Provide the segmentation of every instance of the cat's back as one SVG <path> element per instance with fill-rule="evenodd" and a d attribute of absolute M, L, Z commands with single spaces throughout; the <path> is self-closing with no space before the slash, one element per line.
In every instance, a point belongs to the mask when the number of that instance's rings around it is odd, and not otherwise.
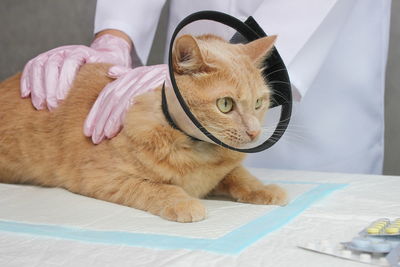
<path fill-rule="evenodd" d="M 73 117 L 81 123 L 86 117 L 101 91 L 112 79 L 107 76 L 107 74 L 110 64 L 104 64 L 99 63 L 95 64 L 86 64 L 82 66 L 77 75 L 75 80 L 72 85 L 67 97 L 60 106 L 54 113 L 57 117 L 61 113 L 68 113 L 68 117 Z"/>
<path fill-rule="evenodd" d="M 0 83 L 0 112 L 1 124 L 4 125 L 11 121 L 13 125 L 27 125 L 27 122 L 34 122 L 41 119 L 47 119 L 48 115 L 57 116 L 67 110 L 85 110 L 86 114 L 96 99 L 99 93 L 110 80 L 105 74 L 110 66 L 109 64 L 86 64 L 79 71 L 71 87 L 67 97 L 54 112 L 50 112 L 46 109 L 39 112 L 33 107 L 30 97 L 23 99 L 20 94 L 20 85 L 21 73 L 18 73 Z"/>
<path fill-rule="evenodd" d="M 17 73 L 17 74 L 7 79 L 0 83 L 0 116 L 2 125 L 6 124 L 10 120 L 14 120 L 14 122 L 21 121 L 19 119 L 16 121 L 17 118 L 21 118 L 23 114 L 28 114 L 35 110 L 34 109 L 30 101 L 25 100 L 21 98 L 20 93 L 20 83 L 21 73 Z"/>
<path fill-rule="evenodd" d="M 105 64 L 87 64 L 82 67 L 71 87 L 67 97 L 53 112 L 47 110 L 37 111 L 33 106 L 30 98 L 23 99 L 20 95 L 20 72 L 0 83 L 0 175 L 4 177 L 0 179 L 4 181 L 5 177 L 10 177 L 14 183 L 13 176 L 36 176 L 53 173 L 53 169 L 65 155 L 68 150 L 75 151 L 84 144 L 90 142 L 83 134 L 83 123 L 91 107 L 99 93 L 110 80 L 106 75 L 109 65 Z"/>

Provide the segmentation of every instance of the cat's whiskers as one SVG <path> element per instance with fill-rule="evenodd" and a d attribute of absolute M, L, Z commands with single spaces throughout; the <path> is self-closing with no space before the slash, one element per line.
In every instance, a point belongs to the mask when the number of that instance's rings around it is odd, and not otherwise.
<path fill-rule="evenodd" d="M 293 129 L 289 128 L 285 130 L 283 129 L 276 129 L 276 132 L 279 133 L 284 133 L 284 137 L 296 141 L 306 141 L 308 140 L 306 137 L 305 133 L 307 133 L 306 131 L 302 131 L 298 129 Z M 273 134 L 275 129 L 273 129 L 266 127 L 268 128 L 263 128 L 263 131 L 268 134 L 271 135 Z M 272 140 L 274 139 L 272 136 Z"/>
<path fill-rule="evenodd" d="M 307 130 L 308 128 L 306 126 L 302 125 L 298 125 L 290 123 L 288 127 L 288 129 L 293 129 L 300 130 L 304 129 L 302 130 Z M 263 126 L 262 129 L 274 129 L 277 127 L 275 126 Z"/>
<path fill-rule="evenodd" d="M 281 69 L 280 69 L 270 72 L 265 75 L 265 77 L 267 77 L 274 73 L 281 71 L 287 71 L 285 70 L 287 69 L 283 68 Z"/>
<path fill-rule="evenodd" d="M 273 84 L 277 83 L 288 84 L 290 85 L 291 83 L 290 82 L 280 81 L 271 81 L 267 83 L 269 84 Z"/>
<path fill-rule="evenodd" d="M 274 91 L 271 96 L 272 96 L 270 99 L 270 106 L 272 106 L 272 104 L 276 104 L 277 106 L 291 102 L 287 99 L 287 97 L 283 95 L 278 92 Z M 283 101 L 277 102 L 273 96 L 278 96 L 279 97 L 285 101 Z"/>

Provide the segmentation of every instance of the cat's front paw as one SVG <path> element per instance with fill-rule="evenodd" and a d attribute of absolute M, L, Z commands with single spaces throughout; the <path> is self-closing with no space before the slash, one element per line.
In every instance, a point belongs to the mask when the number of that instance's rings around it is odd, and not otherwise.
<path fill-rule="evenodd" d="M 267 185 L 255 190 L 242 192 L 241 196 L 238 199 L 239 202 L 250 203 L 254 204 L 275 205 L 285 206 L 288 202 L 287 194 L 285 190 L 277 185 L 271 184 L 272 185 Z"/>
<path fill-rule="evenodd" d="M 174 203 L 163 208 L 160 214 L 161 217 L 171 221 L 184 222 L 195 222 L 200 221 L 206 218 L 206 209 L 200 201 L 196 199 L 188 198 L 189 199 L 180 200 Z"/>

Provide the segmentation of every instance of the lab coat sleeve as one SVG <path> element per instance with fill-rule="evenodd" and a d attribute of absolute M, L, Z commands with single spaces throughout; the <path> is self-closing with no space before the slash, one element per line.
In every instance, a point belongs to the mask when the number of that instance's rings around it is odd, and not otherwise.
<path fill-rule="evenodd" d="M 270 0 L 262 2 L 253 15 L 256 20 L 268 35 L 273 34 L 278 34 L 276 46 L 287 67 L 294 91 L 294 96 L 296 100 L 300 100 L 312 84 L 332 46 L 339 35 L 341 27 L 342 28 L 354 5 L 355 0 L 305 0 L 301 1 L 285 0 Z"/>
<path fill-rule="evenodd" d="M 145 64 L 148 58 L 152 43 L 155 33 L 162 8 L 166 0 L 97 0 L 95 20 L 95 33 L 107 29 L 116 29 L 124 32 L 132 39 L 135 49 L 142 63 Z"/>

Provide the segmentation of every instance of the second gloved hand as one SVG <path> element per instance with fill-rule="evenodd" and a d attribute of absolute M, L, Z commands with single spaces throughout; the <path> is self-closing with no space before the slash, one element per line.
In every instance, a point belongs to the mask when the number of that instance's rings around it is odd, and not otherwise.
<path fill-rule="evenodd" d="M 168 66 L 164 64 L 163 65 L 145 66 L 132 69 L 118 66 L 114 66 L 109 69 L 108 76 L 117 79 L 110 83 L 102 90 L 87 117 L 84 126 L 84 134 L 92 139 L 93 143 L 98 144 L 105 138 L 111 138 L 118 134 L 121 129 L 125 115 L 130 106 L 134 104 L 134 98 L 139 95 L 155 89 L 166 81 L 169 83 Z"/>

